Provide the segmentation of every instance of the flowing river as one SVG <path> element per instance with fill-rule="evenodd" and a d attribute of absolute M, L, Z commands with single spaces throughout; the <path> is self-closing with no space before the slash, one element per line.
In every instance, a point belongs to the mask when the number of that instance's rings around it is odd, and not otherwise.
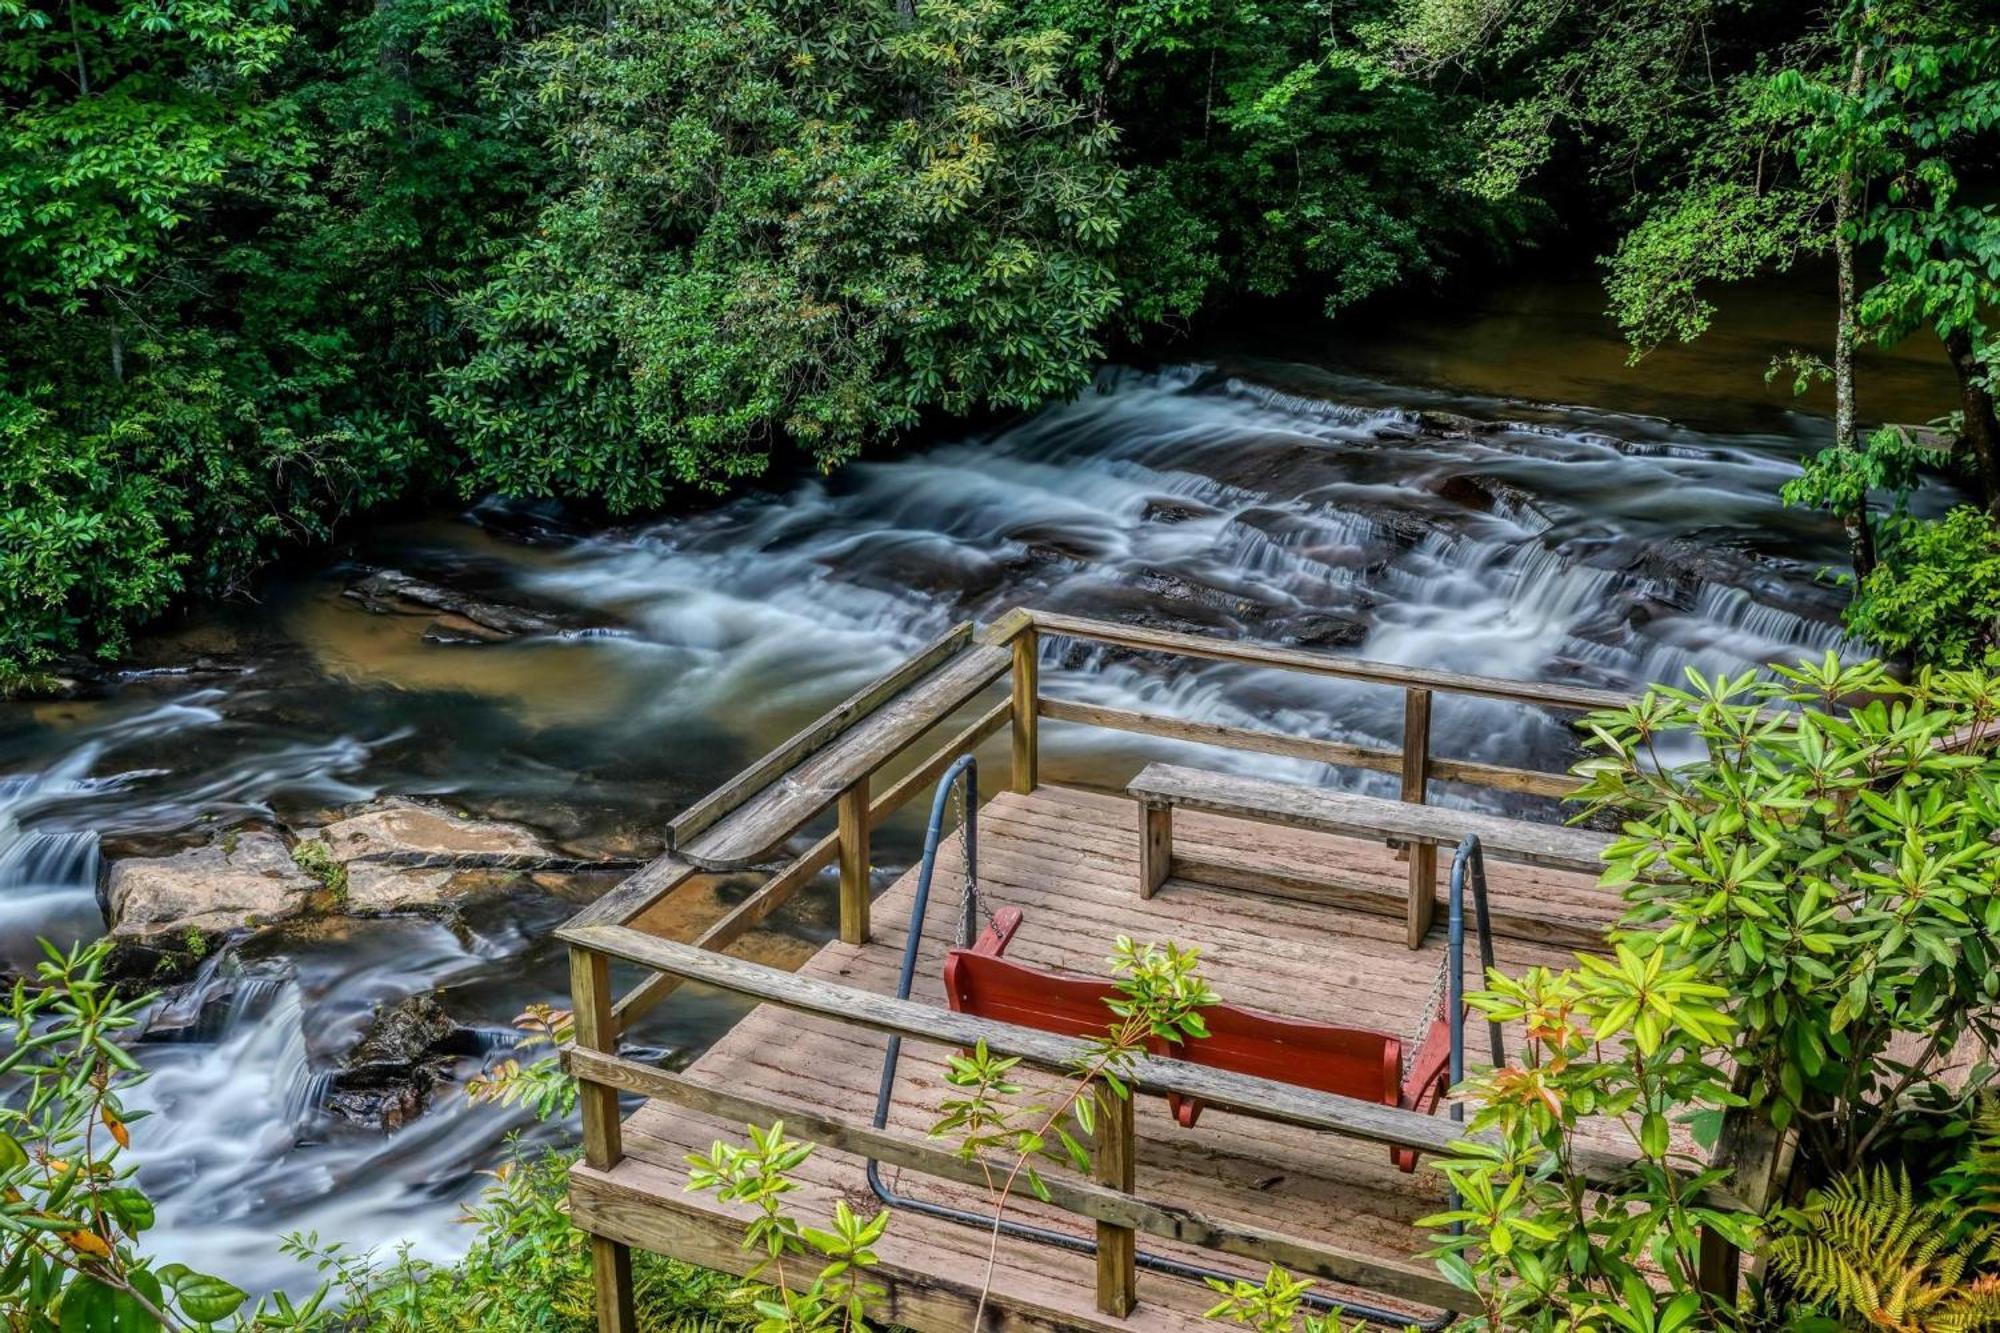
<path fill-rule="evenodd" d="M 1103 372 L 1091 393 L 976 437 L 947 439 L 646 526 L 584 535 L 506 507 L 363 534 L 352 556 L 445 584 L 567 609 L 584 629 L 479 646 L 428 641 L 423 618 L 376 615 L 343 595 L 354 566 L 299 571 L 274 581 L 258 606 L 215 611 L 141 644 L 138 667 L 87 699 L 0 705 L 0 964 L 22 966 L 37 934 L 67 940 L 99 934 L 102 858 L 254 819 L 301 820 L 381 793 L 419 795 L 533 824 L 580 853 L 650 854 L 666 818 L 768 745 L 953 622 L 1019 603 L 1479 673 L 1624 687 L 1847 648 L 1823 571 L 1842 558 L 1832 525 L 1775 499 L 1825 420 L 1763 385 L 1759 371 L 1800 310 L 1769 310 L 1709 344 L 1628 370 L 1582 289 L 1531 288 L 1445 324 L 1434 320 L 1348 343 Z M 417 1121 L 387 1135 L 335 1122 L 319 1110 L 328 1072 L 381 1004 L 431 990 L 498 1047 L 525 1001 L 563 999 L 564 966 L 548 935 L 575 903 L 535 894 L 478 903 L 457 926 L 416 918 L 337 922 L 265 936 L 208 960 L 204 1017 L 149 1037 L 135 1146 L 162 1207 L 156 1250 L 255 1287 L 301 1283 L 275 1242 L 287 1230 L 447 1257 L 463 1242 L 452 1221 L 523 1118 L 444 1091 Z M 1393 746 L 1401 720 L 1397 693 L 1335 681 L 1079 652 L 1049 645 L 1044 688 L 1097 702 Z M 1440 710 L 1440 753 L 1554 768 L 1573 757 L 1567 731 L 1522 709 L 1474 702 Z M 1045 778 L 1113 782 L 1157 746 L 1052 726 Z M 690 989 L 656 1012 L 637 1035 L 664 1058 L 699 1049 L 736 1011 Z M 765 956 L 793 960 L 831 931 L 823 892 L 784 912 Z M 1878 363 L 1889 396 L 1936 404 L 1935 367 Z M 912 854 L 907 820 L 878 853 L 893 866 Z"/>

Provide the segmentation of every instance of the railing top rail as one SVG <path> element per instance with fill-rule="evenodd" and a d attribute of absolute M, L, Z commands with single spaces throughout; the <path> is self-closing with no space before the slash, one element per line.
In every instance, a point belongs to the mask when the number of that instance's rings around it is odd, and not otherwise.
<path fill-rule="evenodd" d="M 996 1053 L 1015 1055 L 1040 1068 L 1064 1070 L 1088 1059 L 1093 1048 L 1088 1042 L 887 996 L 714 953 L 623 927 L 564 927 L 558 935 L 569 944 L 785 1008 L 904 1037 L 954 1047 L 971 1047 L 983 1041 Z M 1140 1090 L 1156 1094 L 1178 1093 L 1217 1107 L 1234 1108 L 1306 1128 L 1447 1157 L 1455 1141 L 1469 1137 L 1457 1122 L 1186 1062 L 1140 1055 L 1133 1058 L 1128 1083 Z M 1607 1184 L 1626 1175 L 1633 1161 L 1614 1153 L 1593 1149 L 1578 1153 L 1571 1170 L 1588 1183 Z"/>
<path fill-rule="evenodd" d="M 1305 649 L 1125 625 L 1067 614 L 1030 610 L 1026 623 L 1041 631 L 1128 648 L 1316 674 L 1577 711 L 1627 708 L 1636 697 L 1613 690 L 1493 677 L 1343 657 Z"/>

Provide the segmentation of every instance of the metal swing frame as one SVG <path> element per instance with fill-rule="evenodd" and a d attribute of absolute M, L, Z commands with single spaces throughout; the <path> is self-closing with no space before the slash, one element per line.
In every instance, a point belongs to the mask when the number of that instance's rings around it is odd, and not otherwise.
<path fill-rule="evenodd" d="M 970 949 L 978 926 L 977 845 L 977 761 L 969 753 L 956 760 L 941 776 L 932 804 L 895 996 L 907 1000 L 912 988 L 949 796 L 957 785 L 963 784 L 964 883 L 956 945 Z M 1454 1086 L 1464 1078 L 1464 898 L 1468 882 L 1472 889 L 1483 976 L 1494 966 L 1483 852 L 1476 835 L 1468 835 L 1455 850 L 1449 882 L 1447 967 L 1450 1044 L 1449 1079 Z M 866 1179 L 876 1198 L 890 1207 L 1089 1255 L 1097 1252 L 1096 1241 L 1003 1216 L 932 1202 L 901 1193 L 884 1180 L 878 1159 L 866 1160 Z M 1380 1325 L 1438 1333 L 1460 1317 L 1449 1311 L 1424 1321 L 1368 1304 L 1309 1292 L 1304 1302 L 1320 1311 L 1334 1311 Z M 1190 1281 L 1234 1281 L 1239 1275 L 1139 1249 L 1134 1257 L 1139 1268 Z M 871 1125 L 885 1129 L 900 1060 L 902 1037 L 890 1036 L 885 1053 Z M 1504 1040 L 1499 1022 L 1488 1020 L 1493 1064 L 1504 1064 Z M 1454 1103 L 1449 1110 L 1454 1121 L 1462 1119 L 1462 1105 Z M 1448 1193 L 1449 1207 L 1457 1207 L 1456 1191 Z"/>

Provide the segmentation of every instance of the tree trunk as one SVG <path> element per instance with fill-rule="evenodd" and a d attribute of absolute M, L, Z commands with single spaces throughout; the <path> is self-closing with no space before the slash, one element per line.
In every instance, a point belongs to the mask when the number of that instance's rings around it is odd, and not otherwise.
<path fill-rule="evenodd" d="M 1987 371 L 1977 357 L 1971 335 L 1961 329 L 1945 335 L 1944 343 L 1958 378 L 1962 421 L 1959 442 L 1969 457 L 1981 488 L 1983 503 L 1990 514 L 2000 519 L 2000 424 L 1992 391 L 1984 381 Z"/>
<path fill-rule="evenodd" d="M 1855 210 L 1856 181 L 1852 164 L 1843 168 L 1836 186 L 1834 236 L 1838 294 L 1836 339 L 1833 360 L 1835 403 L 1835 448 L 1850 454 L 1860 454 L 1855 401 L 1854 356 L 1857 334 L 1855 258 L 1851 224 Z M 1856 579 L 1865 579 L 1877 562 L 1865 491 L 1850 510 L 1838 514 L 1847 538 Z M 1864 72 L 1864 48 L 1857 42 L 1854 51 L 1848 87 L 1849 98 L 1860 96 Z"/>

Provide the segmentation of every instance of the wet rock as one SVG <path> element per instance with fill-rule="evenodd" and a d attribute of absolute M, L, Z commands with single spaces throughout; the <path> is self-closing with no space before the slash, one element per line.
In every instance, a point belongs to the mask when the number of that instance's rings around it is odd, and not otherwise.
<path fill-rule="evenodd" d="M 456 613 L 447 613 L 436 618 L 426 628 L 423 635 L 424 642 L 444 645 L 492 643 L 512 637 L 505 632 L 490 628 Z"/>
<path fill-rule="evenodd" d="M 1425 433 L 1449 438 L 1487 435 L 1504 428 L 1499 425 L 1449 411 L 1430 409 L 1417 412 L 1417 422 Z"/>
<path fill-rule="evenodd" d="M 512 500 L 499 497 L 487 497 L 475 505 L 464 515 L 467 519 L 494 536 L 527 546 L 552 546 L 571 545 L 582 538 L 583 526 L 559 502 L 551 500 Z"/>
<path fill-rule="evenodd" d="M 1133 582 L 1137 590 L 1151 596 L 1179 604 L 1177 610 L 1190 616 L 1200 607 L 1212 614 L 1202 619 L 1218 628 L 1239 626 L 1246 621 L 1262 621 L 1270 616 L 1273 609 L 1266 604 L 1241 593 L 1202 582 L 1171 570 L 1155 567 L 1143 567 L 1136 571 Z M 1216 622 L 1213 613 L 1220 613 L 1222 619 Z"/>
<path fill-rule="evenodd" d="M 441 637 L 435 641 L 488 642 L 528 635 L 552 634 L 591 628 L 590 622 L 572 613 L 495 601 L 436 584 L 393 569 L 373 569 L 343 591 L 344 596 L 379 614 L 443 613 L 433 623 L 431 632 L 441 636 L 458 635 L 457 639 Z"/>
<path fill-rule="evenodd" d="M 226 932 L 285 921 L 307 912 L 320 883 L 296 864 L 283 838 L 264 830 L 230 830 L 206 845 L 155 858 L 128 858 L 112 863 L 105 887 L 106 906 L 114 937 L 143 940 L 158 948 L 161 937 L 207 939 Z"/>
<path fill-rule="evenodd" d="M 637 859 L 616 861 L 586 859 L 559 853 L 525 826 L 492 819 L 477 819 L 416 801 L 394 801 L 366 808 L 328 825 L 305 839 L 324 845 L 328 859 L 344 874 L 339 910 L 364 915 L 440 910 L 463 898 L 502 886 L 526 873 L 561 875 L 635 867 Z"/>
<path fill-rule="evenodd" d="M 1315 613 L 1292 618 L 1283 625 L 1283 641 L 1303 647 L 1322 649 L 1350 648 L 1359 646 L 1368 636 L 1371 628 L 1366 621 L 1337 615 Z"/>
<path fill-rule="evenodd" d="M 341 1062 L 328 1087 L 322 1109 L 342 1120 L 393 1131 L 420 1115 L 438 1084 L 449 1081 L 457 1057 L 479 1053 L 478 1034 L 452 1020 L 433 995 L 414 996 L 378 1011 L 360 1041 Z"/>
<path fill-rule="evenodd" d="M 1166 524 L 1175 524 L 1214 516 L 1218 511 L 1209 506 L 1181 497 L 1159 497 L 1148 500 L 1142 507 L 1140 521 Z"/>
<path fill-rule="evenodd" d="M 1075 563 L 1088 563 L 1103 559 L 1112 554 L 1112 546 L 1102 536 L 1081 530 L 1072 524 L 1049 522 L 1021 524 L 1000 534 L 1006 539 L 1023 544 L 1033 558 L 1044 561 L 1057 560 Z"/>

